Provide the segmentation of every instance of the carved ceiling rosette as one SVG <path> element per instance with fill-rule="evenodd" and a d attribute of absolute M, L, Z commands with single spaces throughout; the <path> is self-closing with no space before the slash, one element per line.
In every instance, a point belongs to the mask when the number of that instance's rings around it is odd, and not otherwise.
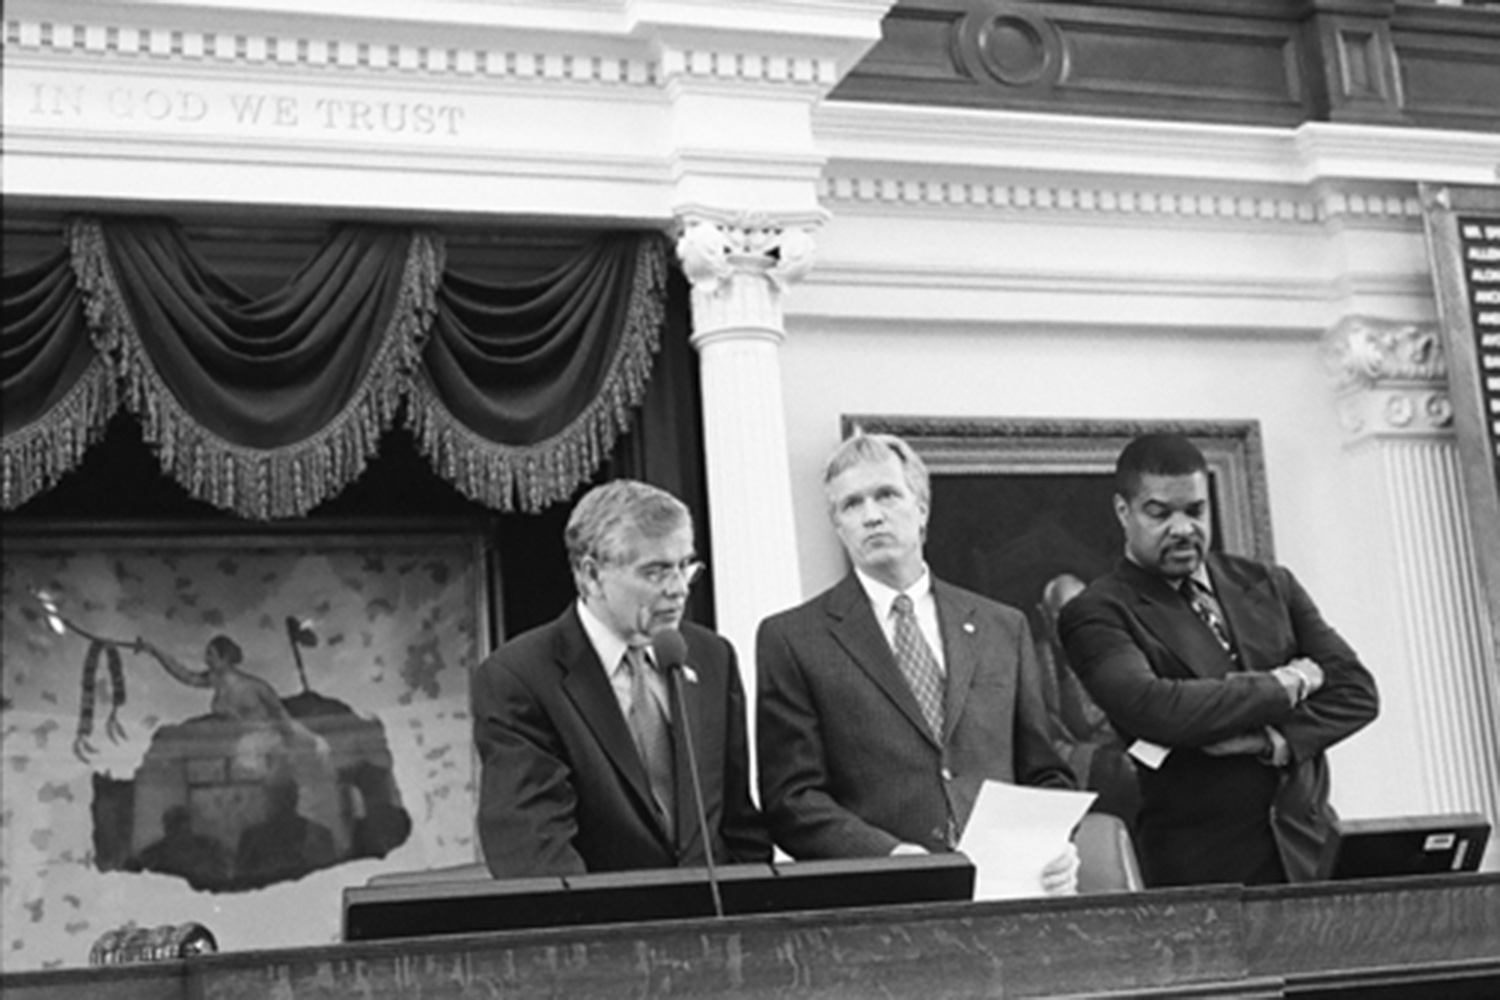
<path fill-rule="evenodd" d="M 952 42 L 956 61 L 974 80 L 1019 89 L 1047 89 L 1058 83 L 1064 62 L 1061 36 L 1053 23 L 1030 5 L 999 0 L 973 0 L 965 16 L 956 22 Z"/>

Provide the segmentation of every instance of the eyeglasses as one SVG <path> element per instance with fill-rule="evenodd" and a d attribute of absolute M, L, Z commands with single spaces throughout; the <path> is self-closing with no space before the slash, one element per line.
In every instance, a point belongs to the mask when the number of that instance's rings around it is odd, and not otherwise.
<path fill-rule="evenodd" d="M 668 584 L 676 574 L 680 574 L 685 585 L 691 585 L 699 578 L 706 567 L 705 563 L 696 559 L 689 559 L 676 563 L 655 562 L 636 567 L 635 572 L 645 582 L 655 587 L 662 587 Z"/>

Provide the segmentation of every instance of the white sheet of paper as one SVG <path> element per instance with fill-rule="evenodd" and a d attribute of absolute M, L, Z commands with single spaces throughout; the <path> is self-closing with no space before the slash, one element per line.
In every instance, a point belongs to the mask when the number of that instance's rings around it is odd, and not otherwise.
<path fill-rule="evenodd" d="M 958 847 L 976 866 L 975 900 L 985 900 L 1026 897 L 1042 895 L 1041 873 L 1045 865 L 1066 851 L 1070 833 L 1098 795 L 1094 793 L 1016 785 L 988 780 L 983 785 Z"/>
<path fill-rule="evenodd" d="M 1152 770 L 1156 770 L 1160 768 L 1171 751 L 1170 747 L 1143 740 L 1137 739 L 1127 749 L 1127 753 L 1138 762 Z"/>

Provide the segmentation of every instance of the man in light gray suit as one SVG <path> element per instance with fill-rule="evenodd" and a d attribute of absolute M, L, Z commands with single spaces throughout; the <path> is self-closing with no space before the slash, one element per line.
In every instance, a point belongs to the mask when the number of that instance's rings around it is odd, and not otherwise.
<path fill-rule="evenodd" d="M 837 448 L 825 467 L 824 484 L 833 524 L 854 566 L 843 580 L 811 601 L 762 621 L 757 637 L 759 778 L 762 803 L 774 841 L 795 858 L 853 857 L 954 850 L 984 779 L 1071 789 L 1074 777 L 1051 743 L 1032 637 L 1022 612 L 932 578 L 923 555 L 930 494 L 928 470 L 909 445 L 894 436 L 857 433 Z M 1047 866 L 1042 882 L 1049 893 L 1067 893 L 1076 887 L 1077 855 L 1071 848 Z"/>

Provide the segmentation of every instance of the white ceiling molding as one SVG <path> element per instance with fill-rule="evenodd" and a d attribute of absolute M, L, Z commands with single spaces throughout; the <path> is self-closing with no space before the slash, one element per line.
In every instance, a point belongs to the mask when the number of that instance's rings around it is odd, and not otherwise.
<path fill-rule="evenodd" d="M 4 76 L 7 194 L 20 202 L 181 202 L 270 204 L 315 211 L 332 206 L 536 217 L 551 215 L 671 224 L 681 205 L 715 205 L 725 212 L 769 211 L 819 215 L 817 187 L 824 159 L 814 144 L 809 112 L 877 39 L 888 0 L 766 0 L 750 5 L 673 0 L 573 0 L 569 2 L 305 2 L 92 2 L 17 0 L 6 8 Z M 266 167 L 233 185 L 224 183 L 236 165 Z"/>
<path fill-rule="evenodd" d="M 1413 228 L 1421 226 L 1422 208 L 1414 186 L 1344 182 L 1303 190 L 1227 183 L 1187 185 L 1163 182 L 1148 187 L 1139 178 L 1083 177 L 1049 183 L 1029 177 L 1015 179 L 995 170 L 989 180 L 959 180 L 947 176 L 919 177 L 919 171 L 854 173 L 848 165 L 832 164 L 821 181 L 822 199 L 835 212 L 842 204 L 859 210 L 990 215 L 1003 212 L 1100 222 L 1116 219 L 1132 224 L 1191 223 L 1250 225 L 1316 225 L 1336 220 Z"/>
<path fill-rule="evenodd" d="M 1500 135 L 1310 122 L 1295 128 L 1275 128 L 836 101 L 825 101 L 816 109 L 814 125 L 820 146 L 834 163 L 933 164 L 957 167 L 1113 175 L 1119 177 L 1192 178 L 1271 184 L 1305 185 L 1324 179 L 1352 179 L 1489 185 L 1500 181 Z"/>

